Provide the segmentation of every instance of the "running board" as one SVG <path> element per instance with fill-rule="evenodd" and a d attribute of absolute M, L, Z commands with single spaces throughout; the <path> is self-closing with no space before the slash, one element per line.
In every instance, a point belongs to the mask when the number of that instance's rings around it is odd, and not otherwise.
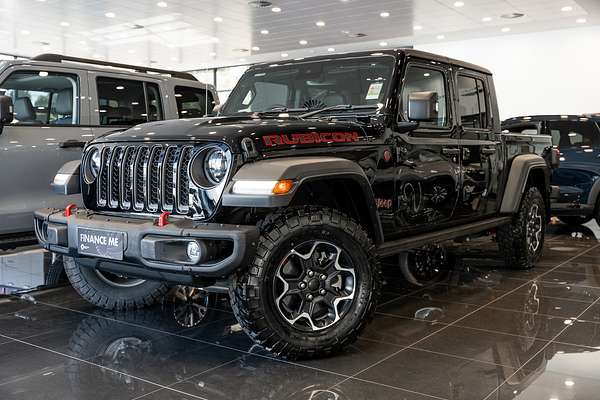
<path fill-rule="evenodd" d="M 424 245 L 438 243 L 457 238 L 482 232 L 511 222 L 512 217 L 496 217 L 496 218 L 480 221 L 456 227 L 448 228 L 438 231 L 400 239 L 395 241 L 385 242 L 378 247 L 377 251 L 379 256 L 385 257 L 397 254 L 404 251 L 420 247 Z"/>

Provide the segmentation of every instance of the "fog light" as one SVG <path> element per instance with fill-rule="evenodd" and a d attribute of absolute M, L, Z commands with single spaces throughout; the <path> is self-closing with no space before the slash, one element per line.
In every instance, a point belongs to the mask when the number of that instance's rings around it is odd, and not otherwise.
<path fill-rule="evenodd" d="M 199 262 L 202 256 L 201 252 L 201 248 L 199 244 L 195 241 L 189 241 L 187 247 L 187 256 L 190 261 L 190 262 L 195 263 L 194 264 Z"/>

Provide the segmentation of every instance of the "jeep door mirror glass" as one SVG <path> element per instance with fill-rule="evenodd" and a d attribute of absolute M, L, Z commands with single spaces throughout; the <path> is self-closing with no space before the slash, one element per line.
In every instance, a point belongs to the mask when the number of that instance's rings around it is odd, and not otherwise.
<path fill-rule="evenodd" d="M 0 95 L 0 125 L 9 124 L 13 121 L 14 115 L 14 109 L 12 99 L 11 97 L 4 95 Z"/>
<path fill-rule="evenodd" d="M 433 122 L 438 120 L 438 92 L 424 91 L 422 92 L 410 92 L 408 100 L 408 118 L 410 121 L 421 122 Z"/>

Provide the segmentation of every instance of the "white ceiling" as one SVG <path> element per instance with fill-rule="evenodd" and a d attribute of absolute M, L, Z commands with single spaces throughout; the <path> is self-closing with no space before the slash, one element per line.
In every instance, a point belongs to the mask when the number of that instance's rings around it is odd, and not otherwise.
<path fill-rule="evenodd" d="M 29 56 L 45 52 L 54 52 L 83 57 L 183 70 L 286 58 L 294 58 L 323 53 L 375 48 L 380 46 L 391 47 L 577 27 L 600 24 L 600 0 L 463 0 L 464 5 L 458 7 L 455 0 L 271 0 L 272 6 L 264 8 L 253 7 L 245 0 L 139 0 L 0 0 L 0 52 L 15 53 Z M 526 15 L 516 19 L 505 19 L 500 15 L 519 12 Z M 325 26 L 317 27 L 316 21 L 325 21 Z M 358 38 L 350 36 L 358 33 L 368 35 Z M 281 12 L 273 12 L 272 7 L 279 7 Z M 382 12 L 390 13 L 388 17 L 381 17 Z M 269 34 L 260 34 L 265 28 Z M 304 39 L 308 44 L 299 44 Z"/>

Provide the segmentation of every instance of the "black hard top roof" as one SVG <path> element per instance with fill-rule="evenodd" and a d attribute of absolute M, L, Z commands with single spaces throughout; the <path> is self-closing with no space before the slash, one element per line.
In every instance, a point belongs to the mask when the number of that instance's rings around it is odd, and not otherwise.
<path fill-rule="evenodd" d="M 413 49 L 403 48 L 393 49 L 367 51 L 344 53 L 332 54 L 288 60 L 284 60 L 275 62 L 257 64 L 249 69 L 260 69 L 274 65 L 292 65 L 297 63 L 301 63 L 309 61 L 316 61 L 337 59 L 385 55 L 391 55 L 397 58 L 406 57 L 416 58 L 450 64 L 460 68 L 464 68 L 489 75 L 493 74 L 489 70 L 480 66 L 466 62 L 435 54 Z"/>
<path fill-rule="evenodd" d="M 600 121 L 600 114 L 593 114 L 571 115 L 566 114 L 562 115 L 540 115 L 520 116 L 507 119 L 501 123 L 506 125 L 511 124 L 545 121 L 567 121 L 584 122 L 590 120 Z"/>

